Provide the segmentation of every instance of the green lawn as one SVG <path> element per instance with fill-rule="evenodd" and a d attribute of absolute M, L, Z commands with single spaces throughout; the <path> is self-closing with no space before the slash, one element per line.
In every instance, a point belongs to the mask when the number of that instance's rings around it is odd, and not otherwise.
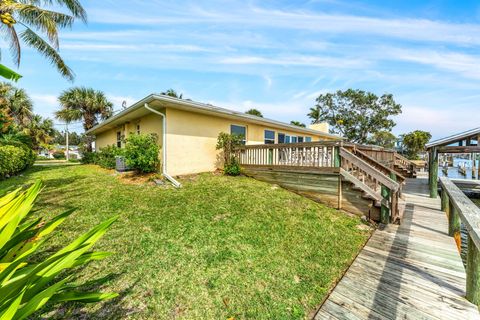
<path fill-rule="evenodd" d="M 360 220 L 287 191 L 246 177 L 228 177 L 206 174 L 183 180 L 181 189 L 129 184 L 120 181 L 113 173 L 94 166 L 68 166 L 35 167 L 19 176 L 0 182 L 1 189 L 42 179 L 46 186 L 37 204 L 38 214 L 51 216 L 73 207 L 79 208 L 48 243 L 50 247 L 57 248 L 106 218 L 119 214 L 120 218 L 98 244 L 95 249 L 113 251 L 114 255 L 103 261 L 90 263 L 80 274 L 78 281 L 95 280 L 87 287 L 119 292 L 120 298 L 105 303 L 89 306 L 69 304 L 44 316 L 51 318 L 95 319 L 99 318 L 166 319 L 282 319 L 301 319 L 311 314 L 369 237 L 369 231 L 362 229 Z"/>

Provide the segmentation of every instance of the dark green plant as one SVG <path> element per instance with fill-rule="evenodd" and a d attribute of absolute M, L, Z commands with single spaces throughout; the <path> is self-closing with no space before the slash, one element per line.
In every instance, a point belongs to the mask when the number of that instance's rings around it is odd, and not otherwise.
<path fill-rule="evenodd" d="M 349 89 L 345 91 L 340 90 L 334 93 L 321 94 L 316 100 L 316 105 L 310 109 L 308 116 L 312 119 L 312 123 L 326 122 L 330 125 L 332 133 L 339 134 L 348 139 L 349 141 L 363 144 L 368 143 L 368 139 L 374 134 L 380 131 L 390 131 L 396 124 L 390 117 L 400 114 L 402 106 L 394 101 L 393 95 L 389 94 L 384 94 L 379 97 L 371 92 Z"/>
<path fill-rule="evenodd" d="M 96 164 L 104 168 L 110 169 L 114 169 L 116 165 L 116 157 L 119 156 L 123 155 L 123 149 L 119 148 L 115 145 L 109 145 L 105 147 L 100 149 L 97 153 L 95 157 L 95 164 Z"/>
<path fill-rule="evenodd" d="M 124 156 L 128 167 L 141 173 L 148 173 L 157 171 L 160 163 L 159 156 L 160 148 L 157 143 L 157 136 L 154 134 L 130 134 L 126 140 Z"/>
<path fill-rule="evenodd" d="M 71 284 L 71 276 L 66 276 L 64 271 L 84 265 L 91 261 L 104 259 L 111 254 L 107 252 L 89 252 L 92 247 L 103 235 L 116 219 L 116 217 L 106 220 L 55 253 L 38 251 L 42 244 L 47 241 L 49 236 L 74 210 L 69 210 L 55 217 L 49 221 L 44 221 L 42 217 L 37 217 L 31 211 L 35 201 L 42 188 L 42 184 L 38 182 L 25 191 L 16 190 L 0 198 L 0 218 L 0 251 L 0 261 L 2 262 L 0 270 L 0 319 L 4 320 L 19 319 L 25 319 L 35 312 L 41 309 L 47 302 L 60 303 L 68 301 L 89 302 L 98 302 L 116 297 L 117 293 L 82 292 L 78 291 L 79 284 Z M 39 261 L 32 259 L 32 255 L 41 253 L 46 257 Z"/>
<path fill-rule="evenodd" d="M 96 162 L 96 158 L 97 154 L 96 152 L 92 152 L 84 151 L 86 152 L 82 152 L 82 157 L 80 160 L 81 163 L 84 164 L 93 164 Z"/>
<path fill-rule="evenodd" d="M 53 155 L 54 159 L 59 160 L 64 159 L 66 158 L 65 153 L 66 152 L 59 150 L 55 150 L 57 151 L 54 151 Z"/>
<path fill-rule="evenodd" d="M 235 148 L 242 144 L 243 136 L 234 134 L 230 134 L 221 132 L 217 138 L 217 142 L 216 149 L 218 150 L 222 150 L 223 158 L 224 174 L 231 175 L 240 175 L 240 167 L 238 162 L 235 156 Z"/>

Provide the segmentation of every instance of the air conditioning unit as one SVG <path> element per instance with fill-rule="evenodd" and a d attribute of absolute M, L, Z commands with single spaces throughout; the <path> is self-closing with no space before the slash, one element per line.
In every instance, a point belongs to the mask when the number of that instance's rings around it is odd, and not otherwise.
<path fill-rule="evenodd" d="M 121 156 L 116 156 L 116 171 L 120 172 L 124 172 L 130 170 L 126 164 L 126 160 L 125 157 Z"/>

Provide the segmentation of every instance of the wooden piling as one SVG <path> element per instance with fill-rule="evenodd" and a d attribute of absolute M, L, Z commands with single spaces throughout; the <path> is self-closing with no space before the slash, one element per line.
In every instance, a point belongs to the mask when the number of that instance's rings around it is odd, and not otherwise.
<path fill-rule="evenodd" d="M 480 253 L 478 249 L 469 234 L 468 239 L 468 251 L 467 255 L 466 278 L 466 286 L 467 284 L 466 293 L 466 298 L 471 302 L 477 305 L 480 305 Z"/>
<path fill-rule="evenodd" d="M 436 147 L 432 147 L 430 151 L 429 158 L 429 181 L 430 197 L 433 198 L 437 198 L 438 194 L 438 151 Z"/>

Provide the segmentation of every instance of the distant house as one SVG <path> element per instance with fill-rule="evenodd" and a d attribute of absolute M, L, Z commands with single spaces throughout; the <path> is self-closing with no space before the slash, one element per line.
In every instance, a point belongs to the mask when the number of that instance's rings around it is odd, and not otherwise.
<path fill-rule="evenodd" d="M 54 158 L 53 154 L 57 151 L 62 151 L 66 154 L 66 146 L 64 145 L 56 145 L 51 148 L 40 148 L 38 151 L 38 156 L 46 158 L 53 159 Z M 79 146 L 74 145 L 70 145 L 69 148 L 69 155 L 71 159 L 80 159 L 82 158 L 81 153 L 79 149 Z"/>
<path fill-rule="evenodd" d="M 317 124 L 304 128 L 281 122 L 213 106 L 188 100 L 184 100 L 162 95 L 150 95 L 86 132 L 95 136 L 95 151 L 109 145 L 124 146 L 124 139 L 133 133 L 154 133 L 158 135 L 158 142 L 162 149 L 163 170 L 171 175 L 180 175 L 211 171 L 221 166 L 219 152 L 216 148 L 217 136 L 222 132 L 239 134 L 245 137 L 244 144 L 291 143 L 324 140 L 340 140 L 340 137 L 328 133 L 328 124 Z"/>

